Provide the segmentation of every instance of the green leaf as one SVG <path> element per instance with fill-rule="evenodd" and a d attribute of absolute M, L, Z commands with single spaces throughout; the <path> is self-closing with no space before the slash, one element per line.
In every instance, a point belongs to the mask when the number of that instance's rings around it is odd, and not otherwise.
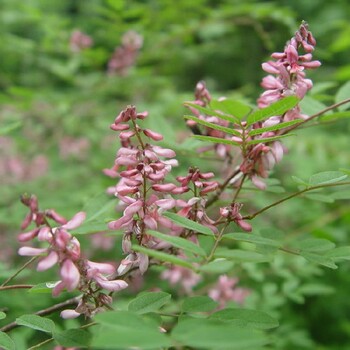
<path fill-rule="evenodd" d="M 309 186 L 315 186 L 319 185 L 328 184 L 339 182 L 347 178 L 349 176 L 339 171 L 325 171 L 327 172 L 323 172 L 312 175 L 309 180 Z"/>
<path fill-rule="evenodd" d="M 231 123 L 235 123 L 239 122 L 239 119 L 234 117 L 234 116 L 229 115 L 219 112 L 207 107 L 203 107 L 191 102 L 187 102 L 183 105 L 187 106 L 185 107 L 189 106 L 195 109 L 208 116 L 216 116 L 224 120 L 230 121 Z"/>
<path fill-rule="evenodd" d="M 309 183 L 295 176 L 291 176 L 292 180 L 298 184 L 301 185 L 308 187 L 309 185 Z"/>
<path fill-rule="evenodd" d="M 202 141 L 215 143 L 222 144 L 226 144 L 230 145 L 239 146 L 241 145 L 241 143 L 234 141 L 222 138 L 213 137 L 209 136 L 197 135 L 192 135 L 193 138 L 197 139 Z"/>
<path fill-rule="evenodd" d="M 250 114 L 247 119 L 247 124 L 248 126 L 253 124 L 259 121 L 263 120 L 272 116 L 279 116 L 283 114 L 289 110 L 293 108 L 298 104 L 299 100 L 296 96 L 289 96 L 272 104 L 266 108 L 260 109 Z"/>
<path fill-rule="evenodd" d="M 38 284 L 29 289 L 28 288 L 28 293 L 48 293 L 52 294 L 52 288 L 50 288 L 48 287 L 48 283 L 52 284 L 58 282 L 56 281 L 50 281 L 52 282 L 47 282 Z"/>
<path fill-rule="evenodd" d="M 243 136 L 236 130 L 232 128 L 225 127 L 220 125 L 208 122 L 202 119 L 200 119 L 196 117 L 185 115 L 184 117 L 185 119 L 190 120 L 197 122 L 197 123 L 216 130 L 221 131 L 228 134 L 235 135 L 239 137 Z"/>
<path fill-rule="evenodd" d="M 350 81 L 347 81 L 337 92 L 335 98 L 335 102 L 338 103 L 342 101 L 350 98 Z M 347 103 L 338 107 L 338 110 L 343 111 L 349 108 L 350 106 L 350 102 L 348 103 Z"/>
<path fill-rule="evenodd" d="M 333 193 L 329 195 L 332 199 L 337 200 L 345 200 L 350 199 L 350 192 L 349 190 L 347 191 L 341 191 L 333 192 Z"/>
<path fill-rule="evenodd" d="M 334 120 L 345 118 L 349 118 L 350 116 L 350 111 L 344 111 L 342 112 L 337 112 L 330 114 L 329 114 L 322 116 L 319 118 L 321 122 L 333 121 Z"/>
<path fill-rule="evenodd" d="M 51 333 L 53 333 L 55 329 L 55 325 L 53 321 L 49 319 L 36 315 L 29 314 L 27 315 L 23 315 L 16 319 L 16 323 L 19 325 L 25 326 L 30 328 L 44 332 Z"/>
<path fill-rule="evenodd" d="M 158 325 L 149 318 L 144 318 L 131 312 L 125 311 L 116 311 L 112 312 L 107 312 L 95 315 L 95 320 L 101 324 L 101 327 L 93 330 L 94 334 L 92 345 L 93 348 L 120 350 L 132 348 L 149 349 L 158 349 L 164 347 L 169 347 L 171 344 L 169 338 L 159 330 Z"/>
<path fill-rule="evenodd" d="M 53 337 L 61 346 L 66 347 L 85 347 L 89 346 L 90 343 L 92 338 L 92 334 L 82 329 L 70 329 L 62 332 L 56 333 L 54 333 Z"/>
<path fill-rule="evenodd" d="M 334 248 L 335 244 L 329 240 L 317 238 L 308 238 L 306 239 L 300 240 L 292 242 L 291 246 L 302 251 L 313 252 L 323 252 Z"/>
<path fill-rule="evenodd" d="M 336 289 L 330 286 L 314 283 L 308 283 L 298 287 L 298 292 L 303 295 L 307 296 L 322 295 L 328 295 L 333 293 L 337 290 Z"/>
<path fill-rule="evenodd" d="M 264 138 L 259 139 L 259 138 L 246 142 L 246 145 L 252 145 L 262 143 L 266 143 L 271 142 L 284 138 L 292 136 L 295 136 L 292 134 L 284 134 L 286 135 L 281 135 Z"/>
<path fill-rule="evenodd" d="M 188 319 L 181 320 L 174 328 L 171 334 L 171 337 L 184 346 L 189 346 L 196 349 L 220 349 L 241 350 L 249 348 L 254 349 L 265 344 L 267 342 L 263 334 L 249 330 L 242 329 L 241 327 L 236 327 L 231 324 L 212 319 L 202 319 L 186 318 Z"/>
<path fill-rule="evenodd" d="M 306 95 L 301 101 L 300 104 L 301 109 L 304 114 L 311 116 L 314 114 L 318 113 L 326 108 L 326 105 L 317 100 L 316 99 Z"/>
<path fill-rule="evenodd" d="M 114 208 L 115 204 L 116 206 L 115 198 L 112 198 L 105 193 L 101 193 L 99 194 L 94 196 L 88 200 L 84 206 L 82 212 L 83 210 L 86 214 L 86 218 L 87 217 L 84 223 L 86 223 L 94 221 L 105 213 Z M 105 229 L 106 231 L 107 229 L 107 223 Z"/>
<path fill-rule="evenodd" d="M 16 122 L 11 122 L 6 125 L 2 125 L 0 128 L 0 135 L 6 135 L 17 129 L 18 129 L 22 126 L 22 122 L 18 121 L 14 121 Z"/>
<path fill-rule="evenodd" d="M 313 200 L 320 201 L 326 203 L 333 203 L 334 201 L 334 200 L 331 196 L 317 193 L 306 193 L 308 194 L 304 194 L 303 197 Z"/>
<path fill-rule="evenodd" d="M 14 341 L 5 333 L 0 331 L 0 348 L 6 350 L 14 350 L 16 349 Z"/>
<path fill-rule="evenodd" d="M 193 221 L 181 216 L 171 212 L 164 212 L 163 215 L 178 225 L 182 227 L 184 227 L 198 233 L 201 233 L 207 235 L 213 236 L 214 234 L 209 228 L 205 226 Z"/>
<path fill-rule="evenodd" d="M 314 263 L 328 267 L 332 269 L 336 269 L 338 268 L 333 261 L 329 257 L 314 253 L 305 251 L 301 251 L 300 254 L 302 256 L 307 260 Z"/>
<path fill-rule="evenodd" d="M 260 128 L 256 129 L 252 129 L 248 134 L 249 136 L 253 136 L 261 134 L 265 132 L 272 131 L 274 131 L 289 127 L 296 124 L 300 124 L 302 121 L 301 119 L 297 119 L 291 121 L 279 123 L 279 124 L 268 127 Z"/>
<path fill-rule="evenodd" d="M 229 322 L 235 325 L 244 327 L 260 329 L 268 329 L 275 328 L 279 326 L 279 322 L 277 320 L 266 313 L 258 310 L 242 309 L 234 308 L 236 309 L 226 309 L 216 312 L 210 316 L 210 319 L 217 319 L 225 322 Z"/>
<path fill-rule="evenodd" d="M 88 221 L 86 222 L 85 222 L 80 226 L 78 228 L 74 229 L 74 234 L 79 235 L 87 234 L 91 234 L 99 232 L 103 232 L 110 231 L 108 227 L 108 222 L 102 221 Z M 117 231 L 113 231 L 113 235 L 115 235 Z M 122 234 L 122 232 L 119 233 Z"/>
<path fill-rule="evenodd" d="M 130 302 L 128 306 L 128 310 L 141 314 L 156 311 L 169 301 L 171 299 L 171 295 L 169 293 L 161 292 L 146 292 L 138 296 Z"/>
<path fill-rule="evenodd" d="M 350 246 L 345 246 L 341 247 L 338 247 L 329 251 L 325 255 L 329 258 L 337 260 L 350 260 Z"/>
<path fill-rule="evenodd" d="M 188 268 L 192 270 L 195 270 L 195 268 L 191 263 L 187 261 L 170 254 L 165 253 L 163 252 L 150 249 L 137 245 L 133 245 L 132 248 L 134 250 L 155 258 L 161 261 L 164 261 L 169 262 L 175 265 L 182 266 Z"/>
<path fill-rule="evenodd" d="M 219 258 L 204 265 L 200 267 L 200 271 L 208 273 L 220 274 L 225 273 L 229 271 L 233 268 L 234 264 L 233 262 L 222 258 Z"/>
<path fill-rule="evenodd" d="M 252 262 L 256 263 L 261 262 L 266 262 L 271 260 L 271 258 L 265 255 L 252 251 L 237 249 L 232 249 L 222 248 L 217 250 L 215 254 L 215 257 L 221 258 L 225 258 L 235 262 Z"/>
<path fill-rule="evenodd" d="M 6 314 L 5 313 L 0 311 L 0 320 L 6 318 Z"/>
<path fill-rule="evenodd" d="M 210 107 L 215 110 L 218 110 L 226 114 L 231 115 L 240 119 L 244 117 L 251 111 L 251 107 L 239 101 L 226 98 L 222 100 L 212 100 L 210 103 Z"/>
<path fill-rule="evenodd" d="M 163 241 L 171 243 L 173 246 L 200 256 L 204 257 L 206 256 L 206 252 L 199 246 L 191 241 L 188 240 L 180 237 L 175 236 L 171 236 L 166 234 L 155 231 L 149 230 L 147 230 L 147 234 L 160 239 Z"/>
<path fill-rule="evenodd" d="M 282 243 L 278 241 L 271 239 L 262 237 L 258 235 L 249 233 L 228 233 L 223 236 L 224 240 L 226 237 L 226 239 L 242 241 L 248 242 L 256 244 L 260 244 L 267 245 L 280 248 L 282 245 Z"/>
<path fill-rule="evenodd" d="M 217 307 L 218 303 L 209 297 L 207 296 L 196 296 L 192 297 L 189 297 L 184 300 L 182 304 L 181 310 L 184 312 L 206 312 L 211 311 Z"/>

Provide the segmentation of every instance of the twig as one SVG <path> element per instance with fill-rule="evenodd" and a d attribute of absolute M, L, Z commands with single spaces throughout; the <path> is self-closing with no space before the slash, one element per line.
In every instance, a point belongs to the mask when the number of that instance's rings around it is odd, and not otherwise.
<path fill-rule="evenodd" d="M 21 267 L 11 276 L 1 284 L 1 288 L 2 287 L 6 285 L 11 281 L 18 275 L 28 266 L 37 259 L 37 256 L 33 257 L 28 261 Z"/>
<path fill-rule="evenodd" d="M 269 209 L 286 201 L 290 199 L 298 196 L 306 192 L 322 188 L 331 187 L 341 186 L 346 185 L 350 185 L 350 181 L 345 182 L 320 185 L 309 187 L 302 190 L 294 193 L 265 207 L 254 213 L 250 215 L 244 216 L 243 216 L 242 220 L 250 220 L 254 219 L 257 215 L 259 215 Z"/>
<path fill-rule="evenodd" d="M 28 285 L 22 284 L 24 285 L 16 285 L 4 286 L 0 286 L 0 291 L 4 290 L 17 289 L 29 289 L 33 287 L 35 285 Z"/>

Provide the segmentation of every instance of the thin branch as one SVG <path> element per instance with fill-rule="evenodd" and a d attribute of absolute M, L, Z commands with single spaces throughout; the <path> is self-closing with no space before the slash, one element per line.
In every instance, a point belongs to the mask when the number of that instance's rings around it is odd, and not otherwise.
<path fill-rule="evenodd" d="M 210 262 L 210 261 L 213 257 L 218 246 L 223 236 L 225 230 L 228 225 L 229 225 L 230 221 L 227 220 L 226 223 L 221 230 L 216 238 L 214 245 L 211 250 L 210 254 L 209 255 L 206 259 L 205 261 L 206 263 Z"/>
<path fill-rule="evenodd" d="M 28 266 L 37 259 L 37 256 L 33 257 L 28 261 L 21 267 L 11 276 L 1 284 L 1 288 L 2 287 L 6 285 L 10 282 L 17 276 Z"/>
<path fill-rule="evenodd" d="M 276 206 L 290 199 L 298 196 L 302 194 L 313 190 L 330 187 L 342 186 L 346 185 L 350 185 L 350 181 L 345 182 L 320 185 L 309 187 L 302 190 L 294 193 L 271 204 L 267 206 L 252 214 L 251 215 L 243 216 L 242 220 L 251 220 L 255 218 L 257 216 L 271 208 Z"/>
<path fill-rule="evenodd" d="M 0 291 L 4 290 L 17 289 L 29 289 L 33 287 L 35 285 L 28 285 L 24 284 L 22 285 L 16 285 L 4 286 L 0 286 Z"/>
<path fill-rule="evenodd" d="M 40 310 L 34 314 L 41 316 L 45 316 L 51 314 L 56 311 L 63 309 L 68 306 L 75 305 L 77 305 L 80 300 L 80 296 L 79 296 L 72 298 L 64 301 L 64 302 L 59 303 L 45 309 Z M 17 324 L 16 322 L 12 322 L 12 323 L 6 325 L 0 329 L 0 331 L 5 332 L 7 332 L 19 326 Z"/>

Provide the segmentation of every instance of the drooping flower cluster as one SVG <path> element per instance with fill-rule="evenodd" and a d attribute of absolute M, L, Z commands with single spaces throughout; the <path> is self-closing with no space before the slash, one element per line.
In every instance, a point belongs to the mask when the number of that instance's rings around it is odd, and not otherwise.
<path fill-rule="evenodd" d="M 211 298 L 219 303 L 219 309 L 223 309 L 229 301 L 233 301 L 241 305 L 243 304 L 246 298 L 250 293 L 249 289 L 237 287 L 238 282 L 239 282 L 238 278 L 231 278 L 226 275 L 221 275 L 215 285 L 209 290 L 208 294 Z"/>
<path fill-rule="evenodd" d="M 117 47 L 114 52 L 108 63 L 108 74 L 117 74 L 122 76 L 126 75 L 130 67 L 134 65 L 139 52 L 143 44 L 143 39 L 141 35 L 134 31 L 129 31 L 124 34 L 122 38 L 122 42 L 121 46 Z"/>
<path fill-rule="evenodd" d="M 76 30 L 72 32 L 70 39 L 70 48 L 72 52 L 80 52 L 80 51 L 90 47 L 93 45 L 93 41 L 91 37 L 88 35 L 84 33 L 79 30 Z"/>
<path fill-rule="evenodd" d="M 43 256 L 39 261 L 37 267 L 37 271 L 44 271 L 58 264 L 60 269 L 60 276 L 61 280 L 54 285 L 53 292 L 54 297 L 58 295 L 65 289 L 69 291 L 78 290 L 84 293 L 76 310 L 67 310 L 62 313 L 62 317 L 76 317 L 82 314 L 90 316 L 96 312 L 105 305 L 107 301 L 111 302 L 104 293 L 100 293 L 100 289 L 105 289 L 109 291 L 118 291 L 127 287 L 127 283 L 122 280 L 109 280 L 107 277 L 115 273 L 115 267 L 107 263 L 98 263 L 90 261 L 82 257 L 80 249 L 80 243 L 69 231 L 79 227 L 85 219 L 85 212 L 78 212 L 72 219 L 68 221 L 53 210 L 40 211 L 38 205 L 37 197 L 33 196 L 23 196 L 22 201 L 30 210 L 21 226 L 23 230 L 29 226 L 31 222 L 35 223 L 36 227 L 30 231 L 19 234 L 18 239 L 21 242 L 27 242 L 37 237 L 40 242 L 44 242 L 49 245 L 44 248 L 26 247 L 28 246 L 21 247 L 18 252 L 21 256 Z M 48 221 L 51 219 L 60 225 L 53 228 Z"/>

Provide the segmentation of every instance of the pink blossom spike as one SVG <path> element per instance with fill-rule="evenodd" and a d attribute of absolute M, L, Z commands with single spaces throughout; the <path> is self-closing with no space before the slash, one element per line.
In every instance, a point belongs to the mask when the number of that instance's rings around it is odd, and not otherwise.
<path fill-rule="evenodd" d="M 64 319 L 73 319 L 79 317 L 81 314 L 75 311 L 76 310 L 66 309 L 68 310 L 63 310 L 60 314 L 60 316 Z"/>
<path fill-rule="evenodd" d="M 175 185 L 171 183 L 166 183 L 168 184 L 156 184 L 152 185 L 152 189 L 159 192 L 170 192 L 177 188 L 176 185 Z"/>
<path fill-rule="evenodd" d="M 48 269 L 55 265 L 58 261 L 58 255 L 55 251 L 51 251 L 48 255 L 48 256 L 44 258 L 40 261 L 39 262 L 37 266 L 37 271 L 43 271 Z"/>
<path fill-rule="evenodd" d="M 111 281 L 102 277 L 96 277 L 96 282 L 103 288 L 110 291 L 119 291 L 128 287 L 128 284 L 123 280 L 111 280 Z"/>
<path fill-rule="evenodd" d="M 69 259 L 66 259 L 62 264 L 60 271 L 60 273 L 62 280 L 66 287 L 68 291 L 72 291 L 78 287 L 80 279 L 80 274 L 78 269 L 74 263 Z"/>
<path fill-rule="evenodd" d="M 39 232 L 39 228 L 36 228 L 32 230 L 24 233 L 19 234 L 18 237 L 18 241 L 21 242 L 25 242 L 30 240 L 37 236 L 38 232 Z"/>
<path fill-rule="evenodd" d="M 78 227 L 82 224 L 86 217 L 86 213 L 84 212 L 78 212 L 75 216 L 64 225 L 61 227 L 68 230 L 70 230 L 74 229 Z"/>
<path fill-rule="evenodd" d="M 169 149 L 167 149 L 157 146 L 153 146 L 153 149 L 158 155 L 169 158 L 172 158 L 176 156 L 176 154 L 173 150 Z"/>
<path fill-rule="evenodd" d="M 87 263 L 90 268 L 98 270 L 100 273 L 107 274 L 112 274 L 116 271 L 115 267 L 111 264 L 107 263 L 101 263 L 93 262 L 88 260 Z"/>
<path fill-rule="evenodd" d="M 45 226 L 40 229 L 38 235 L 38 240 L 41 241 L 45 241 L 50 242 L 52 239 L 52 235 L 51 231 L 49 227 Z"/>

